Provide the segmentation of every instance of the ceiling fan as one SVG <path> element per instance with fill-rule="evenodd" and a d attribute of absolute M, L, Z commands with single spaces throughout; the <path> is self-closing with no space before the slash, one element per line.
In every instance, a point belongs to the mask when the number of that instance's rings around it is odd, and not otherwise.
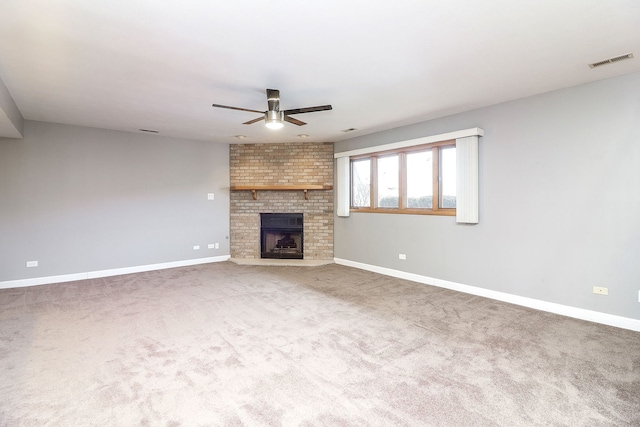
<path fill-rule="evenodd" d="M 268 106 L 268 110 L 264 111 L 255 110 L 216 104 L 212 104 L 213 107 L 253 112 L 263 114 L 263 116 L 243 123 L 247 125 L 255 123 L 264 119 L 267 127 L 271 129 L 278 129 L 284 126 L 284 121 L 300 126 L 307 124 L 290 116 L 296 114 L 306 113 L 319 111 L 332 110 L 332 105 L 327 105 L 292 109 L 280 111 L 280 97 L 279 90 L 273 89 L 266 89 Z"/>

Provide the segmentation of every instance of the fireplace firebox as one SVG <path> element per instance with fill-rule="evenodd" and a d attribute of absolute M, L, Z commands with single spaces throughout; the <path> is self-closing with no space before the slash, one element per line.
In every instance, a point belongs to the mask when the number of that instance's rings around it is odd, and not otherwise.
<path fill-rule="evenodd" d="M 261 245 L 261 258 L 294 259 L 303 259 L 303 213 L 260 213 L 261 223 L 260 241 Z"/>

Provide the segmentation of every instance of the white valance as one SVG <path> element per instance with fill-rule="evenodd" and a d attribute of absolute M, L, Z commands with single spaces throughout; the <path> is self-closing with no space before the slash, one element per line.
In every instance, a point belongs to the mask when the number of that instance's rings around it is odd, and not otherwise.
<path fill-rule="evenodd" d="M 334 158 L 347 157 L 359 155 L 364 155 L 384 151 L 404 148 L 437 142 L 444 141 L 472 136 L 484 136 L 484 130 L 478 127 L 441 134 L 402 141 L 365 148 L 352 150 L 343 152 L 334 153 Z"/>

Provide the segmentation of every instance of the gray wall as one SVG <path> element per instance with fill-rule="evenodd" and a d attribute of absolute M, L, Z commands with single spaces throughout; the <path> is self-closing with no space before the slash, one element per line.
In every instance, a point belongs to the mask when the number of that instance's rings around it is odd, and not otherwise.
<path fill-rule="evenodd" d="M 229 254 L 229 185 L 228 146 L 212 143 L 31 121 L 25 121 L 24 139 L 0 138 L 0 281 L 76 273 L 203 258 Z M 25 268 L 28 260 L 38 260 L 39 268 Z M 207 243 L 220 242 L 220 249 L 207 249 Z M 212 191 L 216 200 L 208 201 L 206 195 Z M 201 250 L 193 250 L 193 245 L 200 245 Z"/>
<path fill-rule="evenodd" d="M 595 311 L 640 319 L 639 291 L 640 287 L 640 72 L 629 75 L 531 97 L 336 143 L 334 151 L 338 152 L 475 127 L 484 128 L 485 135 L 480 141 L 480 224 L 459 226 L 452 217 L 355 213 L 347 218 L 335 217 L 335 257 Z M 609 287 L 609 296 L 593 295 L 592 286 Z M 398 260 L 398 253 L 407 253 L 407 261 Z"/>

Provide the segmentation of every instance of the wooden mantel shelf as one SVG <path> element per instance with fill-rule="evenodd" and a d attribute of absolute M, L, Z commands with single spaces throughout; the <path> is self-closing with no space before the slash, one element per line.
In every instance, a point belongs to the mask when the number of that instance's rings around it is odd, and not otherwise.
<path fill-rule="evenodd" d="M 237 185 L 229 187 L 233 191 L 252 191 L 253 199 L 256 200 L 258 191 L 304 191 L 304 196 L 307 201 L 308 199 L 308 190 L 332 190 L 333 186 L 329 185 L 315 184 L 304 184 L 302 185 Z"/>

